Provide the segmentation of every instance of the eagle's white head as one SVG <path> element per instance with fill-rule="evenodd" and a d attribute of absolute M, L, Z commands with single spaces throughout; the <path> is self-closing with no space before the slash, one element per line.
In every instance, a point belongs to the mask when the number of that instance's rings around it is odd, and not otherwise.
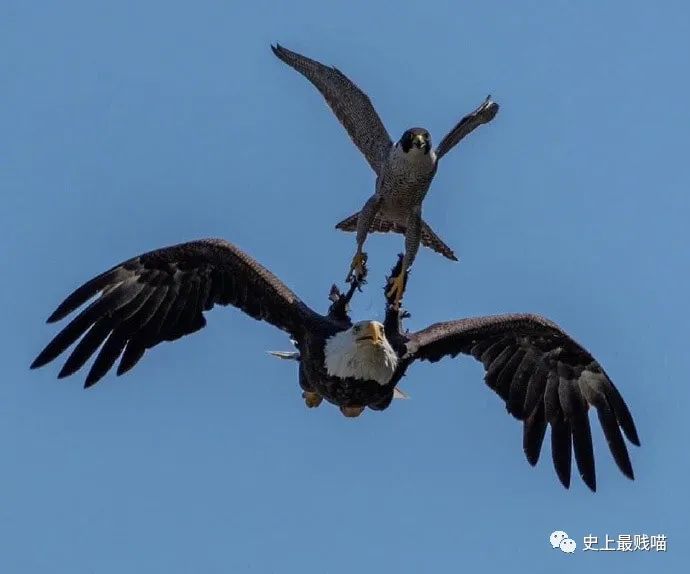
<path fill-rule="evenodd" d="M 355 324 L 349 329 L 338 333 L 327 340 L 325 347 L 325 365 L 328 375 L 343 378 L 352 378 L 375 381 L 382 385 L 388 384 L 398 364 L 398 356 L 386 338 L 383 325 L 376 321 L 363 321 Z"/>

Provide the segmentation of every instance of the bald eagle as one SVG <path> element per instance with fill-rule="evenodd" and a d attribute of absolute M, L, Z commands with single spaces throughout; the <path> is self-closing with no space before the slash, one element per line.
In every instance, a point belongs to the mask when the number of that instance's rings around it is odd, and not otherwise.
<path fill-rule="evenodd" d="M 356 287 L 353 283 L 345 295 L 332 287 L 330 308 L 325 316 L 307 306 L 273 274 L 235 246 L 221 239 L 207 239 L 170 246 L 134 257 L 91 279 L 68 296 L 48 319 L 49 323 L 62 319 L 95 297 L 40 353 L 30 368 L 45 366 L 79 340 L 57 376 L 62 378 L 77 372 L 93 354 L 97 354 L 84 383 L 89 388 L 102 378 L 120 357 L 116 375 L 129 371 L 149 348 L 198 331 L 205 326 L 204 312 L 217 305 L 233 305 L 254 319 L 263 320 L 290 334 L 297 349 L 294 353 L 277 353 L 299 362 L 299 381 L 307 407 L 318 406 L 323 399 L 339 407 L 347 417 L 359 416 L 365 408 L 384 411 L 392 402 L 398 382 L 415 360 L 435 362 L 446 356 L 469 355 L 482 362 L 486 370 L 485 381 L 504 401 L 508 412 L 523 422 L 523 448 L 529 463 L 537 464 L 547 426 L 551 426 L 552 458 L 558 477 L 566 489 L 570 483 L 572 450 L 583 481 L 594 491 L 596 487 L 594 458 L 588 413 L 590 405 L 595 408 L 614 459 L 622 472 L 632 480 L 633 470 L 621 429 L 629 441 L 639 446 L 638 434 L 627 405 L 599 363 L 554 323 L 534 314 L 513 314 L 463 319 L 435 324 L 414 333 L 404 331 L 401 324 L 407 313 L 400 310 L 394 297 L 387 297 L 384 323 L 372 321 L 352 322 L 346 309 Z M 391 273 L 400 273 L 402 255 Z"/>

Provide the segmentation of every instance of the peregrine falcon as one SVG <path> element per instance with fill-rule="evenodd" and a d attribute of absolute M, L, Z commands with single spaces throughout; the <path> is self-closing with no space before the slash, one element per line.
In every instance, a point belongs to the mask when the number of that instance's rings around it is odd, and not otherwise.
<path fill-rule="evenodd" d="M 437 148 L 433 150 L 429 131 L 419 127 L 406 130 L 394 145 L 386 129 L 367 95 L 337 69 L 276 45 L 271 47 L 276 56 L 306 77 L 319 91 L 377 175 L 374 195 L 369 198 L 360 212 L 356 213 L 337 224 L 336 228 L 345 231 L 356 231 L 357 248 L 346 280 L 350 281 L 359 277 L 366 258 L 363 246 L 369 231 L 383 232 L 394 231 L 405 235 L 405 254 L 400 274 L 391 278 L 389 294 L 394 296 L 395 305 L 399 305 L 402 296 L 405 276 L 415 258 L 420 242 L 452 260 L 458 260 L 453 252 L 422 219 L 422 203 L 437 170 L 438 161 L 462 139 L 480 125 L 492 121 L 500 107 L 488 97 L 477 109 L 463 118 L 441 141 Z"/>

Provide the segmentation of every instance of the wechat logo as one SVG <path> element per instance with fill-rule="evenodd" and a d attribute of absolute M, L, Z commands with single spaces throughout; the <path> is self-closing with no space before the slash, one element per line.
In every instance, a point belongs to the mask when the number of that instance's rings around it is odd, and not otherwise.
<path fill-rule="evenodd" d="M 574 553 L 576 549 L 576 543 L 573 539 L 569 538 L 568 534 L 563 531 L 558 530 L 551 533 L 549 540 L 553 548 L 559 548 L 562 552 L 570 554 Z"/>

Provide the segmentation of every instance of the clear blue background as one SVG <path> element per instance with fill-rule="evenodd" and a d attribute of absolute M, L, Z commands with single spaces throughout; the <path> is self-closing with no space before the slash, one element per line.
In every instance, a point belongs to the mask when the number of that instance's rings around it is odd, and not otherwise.
<path fill-rule="evenodd" d="M 9 573 L 368 572 L 553 571 L 680 571 L 688 558 L 687 354 L 689 209 L 687 67 L 690 9 L 685 2 L 383 2 L 39 2 L 0 2 L 0 230 L 3 371 L 0 399 L 0 571 Z M 358 209 L 371 192 L 374 175 L 311 85 L 271 55 L 268 44 L 277 41 L 342 69 L 369 92 L 395 140 L 410 125 L 425 125 L 437 140 L 490 92 L 503 107 L 494 122 L 481 128 L 445 158 L 425 205 L 425 217 L 462 258 L 454 264 L 425 249 L 417 258 L 406 299 L 412 330 L 438 320 L 496 312 L 535 311 L 554 319 L 591 350 L 612 376 L 634 413 L 644 447 L 630 449 L 637 479 L 631 483 L 617 471 L 594 418 L 599 493 L 591 494 L 575 474 L 570 492 L 561 487 L 551 466 L 548 437 L 537 469 L 530 468 L 521 450 L 521 427 L 482 381 L 481 367 L 468 358 L 414 366 L 402 386 L 413 398 L 350 421 L 329 404 L 308 412 L 299 396 L 296 365 L 271 359 L 264 350 L 291 348 L 283 333 L 231 310 L 214 310 L 203 333 L 151 351 L 133 372 L 118 380 L 112 374 L 90 391 L 81 390 L 84 375 L 57 382 L 58 364 L 30 373 L 28 363 L 57 330 L 43 321 L 72 288 L 120 260 L 157 247 L 201 237 L 224 236 L 258 258 L 315 308 L 325 310 L 330 283 L 342 280 L 354 247 L 354 236 L 333 231 L 334 223 Z M 583 535 L 667 534 L 668 553 L 560 554 L 546 540 L 553 529 L 564 529 L 581 545 Z M 383 279 L 402 247 L 402 237 L 376 235 L 367 244 L 371 265 L 370 284 L 354 303 L 355 318 L 381 318 Z"/>

